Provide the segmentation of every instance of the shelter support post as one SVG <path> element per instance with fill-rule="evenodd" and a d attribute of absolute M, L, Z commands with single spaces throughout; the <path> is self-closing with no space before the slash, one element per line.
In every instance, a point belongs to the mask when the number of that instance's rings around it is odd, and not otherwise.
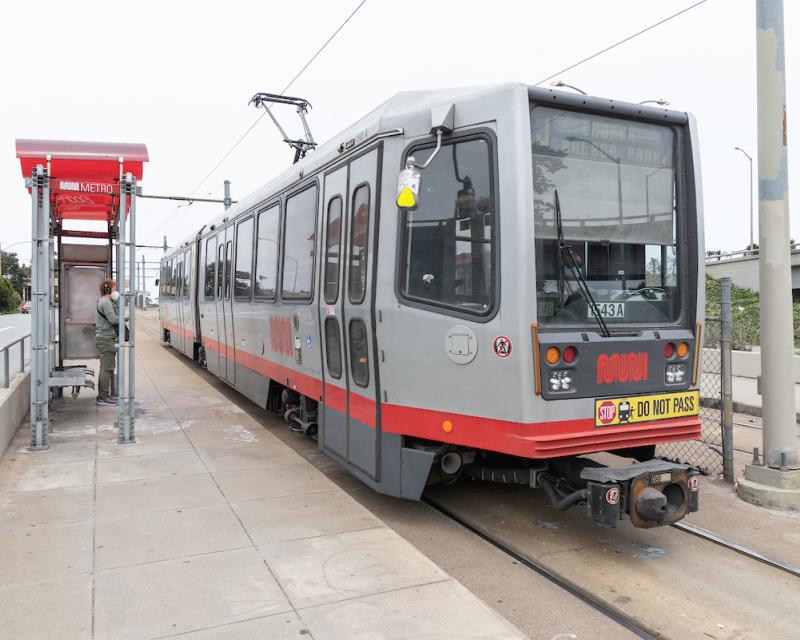
<path fill-rule="evenodd" d="M 33 169 L 31 185 L 32 193 L 32 240 L 31 263 L 32 298 L 31 323 L 31 404 L 30 411 L 31 449 L 39 450 L 48 448 L 49 410 L 50 338 L 50 278 L 51 262 L 49 172 L 40 164 Z"/>
<path fill-rule="evenodd" d="M 135 182 L 131 173 L 123 174 L 120 170 L 120 203 L 117 222 L 118 232 L 117 261 L 117 282 L 121 303 L 119 308 L 117 377 L 118 381 L 118 399 L 117 414 L 118 442 L 123 443 L 134 442 L 134 377 L 135 373 L 133 344 L 135 325 L 134 293 L 135 283 L 135 191 Z M 131 321 L 129 342 L 125 338 L 125 329 L 126 315 Z"/>

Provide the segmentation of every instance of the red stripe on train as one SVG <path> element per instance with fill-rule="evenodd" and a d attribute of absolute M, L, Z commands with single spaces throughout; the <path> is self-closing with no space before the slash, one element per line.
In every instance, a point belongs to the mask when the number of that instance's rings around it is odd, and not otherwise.
<path fill-rule="evenodd" d="M 531 458 L 550 458 L 645 445 L 696 439 L 700 437 L 701 425 L 699 417 L 678 418 L 626 426 L 596 429 L 592 418 L 545 422 L 526 423 L 390 404 L 381 404 L 381 425 L 384 432 L 422 438 Z M 237 349 L 235 353 L 236 362 L 271 379 L 281 382 L 307 396 L 321 400 L 323 384 L 320 380 L 279 364 Z M 373 429 L 376 423 L 376 401 L 351 391 L 350 396 L 350 416 Z M 345 414 L 347 399 L 345 389 L 326 383 L 324 387 L 326 401 L 331 409 Z M 204 337 L 203 344 L 210 350 L 219 352 L 219 342 Z M 452 430 L 447 432 L 442 429 L 444 421 L 452 422 Z"/>
<path fill-rule="evenodd" d="M 196 336 L 191 329 L 184 328 L 174 324 L 166 322 L 162 322 L 162 326 L 168 329 L 171 333 L 173 332 L 181 335 L 185 338 L 189 338 L 190 340 L 194 341 Z"/>

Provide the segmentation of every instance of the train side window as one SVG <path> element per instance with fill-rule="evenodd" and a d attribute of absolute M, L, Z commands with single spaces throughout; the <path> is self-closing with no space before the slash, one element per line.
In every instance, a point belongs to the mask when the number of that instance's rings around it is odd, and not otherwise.
<path fill-rule="evenodd" d="M 205 299 L 209 300 L 214 298 L 215 280 L 215 276 L 216 240 L 216 236 L 212 236 L 206 240 L 204 292 Z"/>
<path fill-rule="evenodd" d="M 277 291 L 277 281 L 279 246 L 280 214 L 280 207 L 278 203 L 258 213 L 258 229 L 255 274 L 255 299 L 275 300 Z"/>
<path fill-rule="evenodd" d="M 358 386 L 367 387 L 369 383 L 369 368 L 368 355 L 367 332 L 365 324 L 360 318 L 351 320 L 349 326 L 350 367 L 353 380 Z"/>
<path fill-rule="evenodd" d="M 253 237 L 253 232 L 254 220 L 252 216 L 237 224 L 235 259 L 234 282 L 234 297 L 237 299 L 245 299 L 249 300 L 251 293 L 252 279 Z"/>
<path fill-rule="evenodd" d="M 366 291 L 368 257 L 370 193 L 368 184 L 358 186 L 353 195 L 350 224 L 350 253 L 348 275 L 348 293 L 350 301 L 355 304 L 360 304 L 364 299 Z"/>
<path fill-rule="evenodd" d="M 411 300 L 448 308 L 464 313 L 485 316 L 493 310 L 495 301 L 496 211 L 492 160 L 489 140 L 482 136 L 446 144 L 423 174 L 423 190 L 417 210 L 402 210 L 402 245 L 399 289 L 402 295 Z M 416 147 L 411 153 L 417 153 L 422 150 Z"/>
<path fill-rule="evenodd" d="M 190 295 L 192 263 L 191 256 L 191 250 L 187 250 L 184 257 L 183 294 L 184 298 L 189 299 Z"/>
<path fill-rule="evenodd" d="M 217 291 L 216 296 L 217 300 L 221 300 L 223 297 L 224 269 L 224 242 L 218 245 L 217 274 Z"/>
<path fill-rule="evenodd" d="M 284 299 L 301 300 L 312 300 L 316 232 L 317 186 L 313 185 L 287 199 L 284 227 L 284 250 L 281 293 Z"/>
<path fill-rule="evenodd" d="M 328 202 L 327 213 L 326 246 L 324 275 L 325 273 L 324 294 L 326 303 L 334 304 L 338 297 L 342 226 L 342 198 L 337 195 Z"/>
<path fill-rule="evenodd" d="M 230 240 L 226 242 L 225 251 L 225 265 L 224 274 L 225 278 L 224 285 L 224 297 L 226 300 L 230 299 L 231 266 L 232 262 L 232 241 Z"/>
<path fill-rule="evenodd" d="M 182 296 L 183 270 L 183 262 L 180 258 L 176 262 L 176 269 L 175 292 L 175 297 L 179 300 Z"/>
<path fill-rule="evenodd" d="M 338 320 L 334 317 L 327 317 L 325 323 L 325 343 L 326 357 L 328 372 L 333 378 L 340 378 L 342 373 L 341 347 Z"/>
<path fill-rule="evenodd" d="M 176 293 L 175 289 L 176 275 L 176 264 L 174 259 L 171 259 L 169 265 L 170 274 L 169 277 L 169 294 L 168 294 L 170 298 L 175 298 Z"/>

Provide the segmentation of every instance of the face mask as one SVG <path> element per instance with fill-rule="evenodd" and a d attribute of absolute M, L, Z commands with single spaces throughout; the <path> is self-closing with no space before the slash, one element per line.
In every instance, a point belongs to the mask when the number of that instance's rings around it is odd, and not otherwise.
<path fill-rule="evenodd" d="M 120 295 L 118 291 L 116 290 L 115 290 L 111 292 L 111 299 L 115 301 L 119 299 Z"/>

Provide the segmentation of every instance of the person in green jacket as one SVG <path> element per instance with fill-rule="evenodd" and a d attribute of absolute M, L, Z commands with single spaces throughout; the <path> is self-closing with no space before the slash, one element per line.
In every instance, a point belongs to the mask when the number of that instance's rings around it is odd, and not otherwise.
<path fill-rule="evenodd" d="M 96 402 L 98 406 L 112 406 L 118 404 L 118 398 L 112 394 L 111 383 L 116 366 L 117 344 L 117 334 L 119 322 L 119 312 L 117 283 L 110 278 L 105 278 L 100 287 L 100 297 L 96 306 L 95 340 L 96 348 L 100 355 L 100 366 L 97 398 Z"/>

